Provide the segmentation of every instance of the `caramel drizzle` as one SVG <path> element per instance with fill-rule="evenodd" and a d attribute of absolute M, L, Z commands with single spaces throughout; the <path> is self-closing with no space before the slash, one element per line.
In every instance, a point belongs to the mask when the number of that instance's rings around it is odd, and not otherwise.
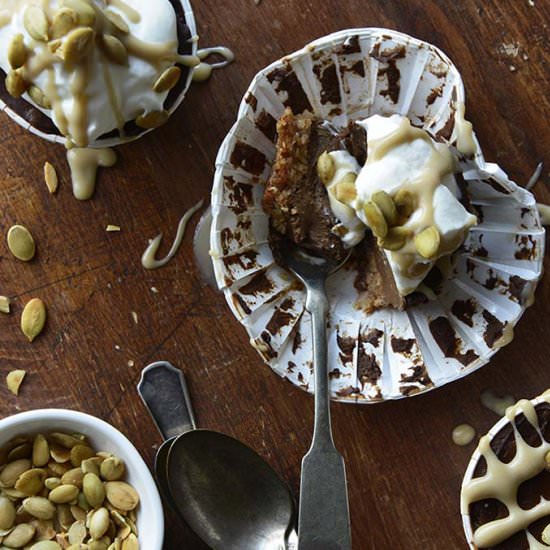
<path fill-rule="evenodd" d="M 497 499 L 507 507 L 509 513 L 506 517 L 489 522 L 479 527 L 473 535 L 473 542 L 480 548 L 487 548 L 501 543 L 520 531 L 527 529 L 530 524 L 550 513 L 550 502 L 542 498 L 540 502 L 528 511 L 520 507 L 517 501 L 517 492 L 521 484 L 537 475 L 545 469 L 545 456 L 550 449 L 550 443 L 546 442 L 541 432 L 534 403 L 528 400 L 520 400 L 517 404 L 507 409 L 506 416 L 512 427 L 516 446 L 516 453 L 512 461 L 506 464 L 501 461 L 491 447 L 491 437 L 487 435 L 481 438 L 477 450 L 487 463 L 486 473 L 481 477 L 471 479 L 463 485 L 461 499 L 461 512 L 466 515 L 472 503 L 485 499 Z M 538 434 L 543 443 L 537 447 L 532 447 L 523 439 L 514 422 L 516 415 L 522 413 Z M 531 550 L 540 547 L 532 544 L 533 538 L 528 536 L 529 543 Z M 546 392 L 541 398 L 550 403 L 550 393 Z"/>
<path fill-rule="evenodd" d="M 99 167 L 109 167 L 114 165 L 116 161 L 116 155 L 112 149 L 104 148 L 93 149 L 91 148 L 73 148 L 68 150 L 67 154 L 67 158 L 71 171 L 71 175 L 73 187 L 73 193 L 76 198 L 80 200 L 87 200 L 91 198 L 95 190 L 96 174 Z"/>
<path fill-rule="evenodd" d="M 455 128 L 457 139 L 456 146 L 459 152 L 468 157 L 473 157 L 477 150 L 476 144 L 474 140 L 473 127 L 472 123 L 465 120 L 465 104 L 461 102 L 456 105 L 455 120 Z"/>
<path fill-rule="evenodd" d="M 155 257 L 164 235 L 161 233 L 151 240 L 142 256 L 141 261 L 143 267 L 150 270 L 159 268 L 165 266 L 175 255 L 180 247 L 184 237 L 188 222 L 195 213 L 202 208 L 204 200 L 202 200 L 185 212 L 178 225 L 176 236 L 170 250 L 164 258 L 157 260 Z"/>
<path fill-rule="evenodd" d="M 75 69 L 71 86 L 71 91 L 73 95 L 73 99 L 74 103 L 73 110 L 70 120 L 69 131 L 72 138 L 76 145 L 80 147 L 84 147 L 88 145 L 87 125 L 88 123 L 88 97 L 86 91 L 89 80 L 89 66 L 86 64 L 81 64 Z"/>

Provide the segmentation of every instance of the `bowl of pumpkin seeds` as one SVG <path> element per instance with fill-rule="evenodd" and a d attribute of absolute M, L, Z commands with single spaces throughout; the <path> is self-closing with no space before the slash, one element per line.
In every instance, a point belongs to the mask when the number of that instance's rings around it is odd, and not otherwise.
<path fill-rule="evenodd" d="M 0 548 L 40 550 L 161 550 L 164 536 L 164 521 L 161 500 L 151 473 L 137 450 L 123 434 L 103 420 L 81 412 L 61 409 L 42 409 L 20 413 L 0 420 Z"/>

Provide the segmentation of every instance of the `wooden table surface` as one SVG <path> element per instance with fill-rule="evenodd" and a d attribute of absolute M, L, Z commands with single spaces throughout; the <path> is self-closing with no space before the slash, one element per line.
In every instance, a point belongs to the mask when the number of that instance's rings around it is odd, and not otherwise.
<path fill-rule="evenodd" d="M 257 6 L 253 0 L 202 0 L 194 5 L 202 45 L 227 45 L 235 51 L 237 61 L 205 84 L 193 85 L 186 100 L 166 126 L 135 143 L 120 148 L 118 166 L 102 174 L 94 200 L 82 203 L 73 199 L 63 149 L 31 136 L 3 115 L 0 127 L 0 235 L 16 222 L 26 225 L 35 236 L 39 254 L 27 265 L 12 258 L 3 239 L 0 245 L 0 293 L 14 298 L 13 315 L 0 315 L 0 376 L 17 367 L 29 373 L 18 399 L 0 387 L 0 415 L 41 407 L 68 407 L 92 413 L 112 423 L 134 442 L 151 465 L 160 438 L 134 390 L 142 367 L 154 360 L 167 359 L 186 371 L 199 424 L 235 436 L 258 451 L 298 493 L 300 462 L 311 440 L 313 399 L 264 367 L 219 293 L 202 282 L 194 263 L 190 233 L 174 262 L 157 271 L 144 271 L 139 260 L 148 239 L 162 230 L 170 241 L 180 216 L 199 199 L 208 198 L 217 148 L 234 120 L 239 101 L 253 75 L 268 63 L 317 37 L 347 27 L 373 26 L 394 28 L 429 41 L 443 49 L 461 69 L 467 91 L 468 111 L 488 160 L 500 163 L 518 183 L 525 183 L 539 160 L 546 160 L 545 182 L 550 164 L 550 0 L 438 0 L 387 0 L 324 2 L 320 0 L 264 0 Z M 484 433 L 498 418 L 481 405 L 479 395 L 487 387 L 519 397 L 531 397 L 550 386 L 546 373 L 550 347 L 550 280 L 543 278 L 534 303 L 520 323 L 514 341 L 487 366 L 471 376 L 423 396 L 371 406 L 333 405 L 335 439 L 347 463 L 354 549 L 465 549 L 459 510 L 459 485 L 474 444 L 462 449 L 451 442 L 451 429 L 466 421 Z M 30 346 L 18 327 L 23 305 L 32 297 L 41 297 L 48 306 L 49 316 L 46 331 Z M 165 549 L 202 548 L 201 544 L 169 515 Z M 57 196 L 49 196 L 41 175 L 46 159 L 57 166 L 62 180 Z M 537 200 L 550 202 L 549 189 L 541 182 L 536 189 Z M 106 224 L 121 225 L 121 233 L 105 233 Z"/>

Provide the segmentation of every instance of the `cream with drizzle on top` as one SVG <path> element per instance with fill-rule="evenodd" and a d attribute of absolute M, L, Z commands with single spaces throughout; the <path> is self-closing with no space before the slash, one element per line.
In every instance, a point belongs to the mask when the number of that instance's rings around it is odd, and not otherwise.
<path fill-rule="evenodd" d="M 150 270 L 156 269 L 164 266 L 174 257 L 182 243 L 188 223 L 191 218 L 196 212 L 202 208 L 204 200 L 202 200 L 185 212 L 178 225 L 176 236 L 170 249 L 166 256 L 161 259 L 156 259 L 156 254 L 163 238 L 163 234 L 161 233 L 151 240 L 142 256 L 141 261 L 143 267 Z"/>
<path fill-rule="evenodd" d="M 547 390 L 543 395 L 531 401 L 523 399 L 506 410 L 505 417 L 490 433 L 481 438 L 470 468 L 475 467 L 482 457 L 486 463 L 486 472 L 483 476 L 465 478 L 462 486 L 461 499 L 461 513 L 468 518 L 471 504 L 487 499 L 496 499 L 506 506 L 509 514 L 504 517 L 490 521 L 478 527 L 473 534 L 472 543 L 479 548 L 487 548 L 502 543 L 517 533 L 527 529 L 532 523 L 550 514 L 550 502 L 543 498 L 532 508 L 524 509 L 518 502 L 518 489 L 525 482 L 535 477 L 547 468 L 546 456 L 550 451 L 550 443 L 544 439 L 536 410 L 537 404 L 550 403 L 550 391 Z M 507 424 L 511 425 L 516 449 L 514 457 L 507 464 L 501 461 L 491 446 L 491 441 Z M 542 442 L 537 446 L 533 446 L 526 442 L 515 423 L 516 417 L 521 413 L 536 432 Z M 531 550 L 545 547 L 526 530 L 527 541 Z"/>

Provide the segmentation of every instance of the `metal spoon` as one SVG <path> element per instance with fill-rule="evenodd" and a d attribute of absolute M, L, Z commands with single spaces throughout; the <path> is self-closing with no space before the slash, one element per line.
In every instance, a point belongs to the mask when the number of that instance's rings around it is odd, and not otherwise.
<path fill-rule="evenodd" d="M 327 276 L 341 267 L 349 257 L 339 264 L 331 260 L 314 255 L 310 252 L 287 242 L 281 248 L 284 263 L 306 285 L 306 308 L 312 318 L 315 412 L 313 441 L 302 463 L 298 532 L 298 550 L 351 550 L 351 541 L 349 507 L 344 459 L 335 448 L 331 430 L 327 356 L 326 321 L 329 309 L 325 286 Z"/>
<path fill-rule="evenodd" d="M 226 435 L 212 431 L 197 429 L 183 373 L 166 362 L 157 362 L 145 368 L 137 389 L 161 434 L 166 440 L 156 453 L 155 470 L 160 490 L 167 503 L 174 508 L 199 537 L 211 547 L 222 550 L 279 550 L 291 547 L 295 520 L 295 508 L 293 499 L 287 486 L 261 457 L 242 443 Z"/>

